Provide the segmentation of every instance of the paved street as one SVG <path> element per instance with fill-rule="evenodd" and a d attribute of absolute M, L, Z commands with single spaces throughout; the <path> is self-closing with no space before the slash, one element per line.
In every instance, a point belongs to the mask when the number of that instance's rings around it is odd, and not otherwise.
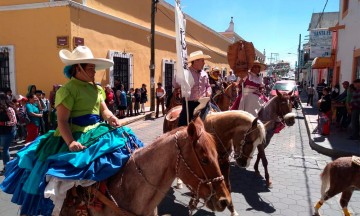
<path fill-rule="evenodd" d="M 313 214 L 313 205 L 320 197 L 320 181 L 319 174 L 326 163 L 333 159 L 320 154 L 310 148 L 303 115 L 301 110 L 294 110 L 298 117 L 295 125 L 285 129 L 279 134 L 274 136 L 272 141 L 266 150 L 269 163 L 269 171 L 272 178 L 273 188 L 270 189 L 266 188 L 263 179 L 254 175 L 252 165 L 246 170 L 242 170 L 233 165 L 231 169 L 232 195 L 235 207 L 239 214 L 243 216 L 257 215 L 287 215 L 292 216 L 297 215 L 301 216 Z M 160 206 L 159 211 L 160 215 L 168 214 L 173 215 L 187 215 L 187 204 L 189 200 L 188 196 L 188 189 L 183 189 L 179 190 L 172 188 Z M 161 135 L 163 118 L 152 120 L 143 120 L 132 123 L 129 125 L 142 141 L 147 144 L 151 143 L 157 136 Z M 9 196 L 0 192 L 0 216 L 10 216 L 18 214 L 18 207 L 10 203 Z M 342 215 L 341 207 L 338 202 L 339 195 L 323 205 L 321 212 L 325 215 Z M 360 200 L 360 194 L 356 191 L 351 200 L 349 208 L 353 215 L 360 215 L 360 207 L 358 204 Z M 194 214 L 198 216 L 203 215 L 230 215 L 227 210 L 220 213 L 212 213 L 204 208 Z"/>

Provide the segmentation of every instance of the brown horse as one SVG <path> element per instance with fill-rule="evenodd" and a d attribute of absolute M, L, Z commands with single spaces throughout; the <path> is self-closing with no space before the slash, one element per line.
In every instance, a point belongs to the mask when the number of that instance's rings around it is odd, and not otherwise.
<path fill-rule="evenodd" d="M 259 110 L 258 114 L 258 118 L 263 122 L 268 122 L 271 124 L 267 127 L 266 136 L 266 142 L 258 146 L 258 153 L 254 168 L 257 175 L 261 175 L 258 169 L 260 158 L 264 167 L 266 184 L 269 188 L 271 185 L 271 181 L 269 175 L 267 165 L 268 167 L 268 162 L 265 153 L 265 149 L 269 144 L 271 139 L 275 132 L 275 130 L 280 124 L 284 125 L 291 126 L 295 124 L 295 116 L 292 112 L 292 108 L 290 99 L 293 93 L 292 91 L 285 94 L 281 94 L 277 89 L 276 91 L 277 95 L 269 101 Z"/>
<path fill-rule="evenodd" d="M 356 189 L 360 189 L 360 158 L 355 156 L 351 157 L 345 157 L 339 158 L 332 162 L 326 165 L 321 175 L 322 186 L 321 187 L 321 198 L 315 206 L 315 215 L 319 215 L 319 210 L 322 205 L 325 201 L 342 192 L 340 202 L 343 212 L 345 216 L 349 216 L 351 215 L 348 210 L 347 207 L 352 195 L 353 191 Z"/>
<path fill-rule="evenodd" d="M 91 211 L 91 215 L 117 215 L 121 212 L 126 212 L 126 215 L 154 215 L 154 210 L 164 197 L 171 186 L 176 177 L 181 178 L 184 182 L 192 191 L 195 195 L 195 199 L 204 199 L 207 207 L 214 211 L 223 211 L 231 201 L 231 197 L 225 183 L 219 167 L 215 142 L 212 136 L 204 130 L 203 122 L 198 118 L 185 127 L 181 127 L 161 136 L 151 144 L 141 149 L 136 150 L 122 170 L 107 181 L 109 196 L 120 210 L 115 211 L 107 206 L 100 212 Z M 74 207 L 70 207 L 64 204 L 61 215 L 76 215 Z"/>
<path fill-rule="evenodd" d="M 228 83 L 224 82 L 223 84 L 224 88 L 223 92 L 214 96 L 214 100 L 221 111 L 227 111 L 237 96 L 237 92 L 236 83 L 232 82 L 233 83 Z"/>
<path fill-rule="evenodd" d="M 237 110 L 233 111 L 228 111 L 209 114 L 204 121 L 205 129 L 215 137 L 217 142 L 217 149 L 219 156 L 219 162 L 221 171 L 224 176 L 225 181 L 229 191 L 231 191 L 230 178 L 229 180 L 230 168 L 230 157 L 232 152 L 232 148 L 234 148 L 234 158 L 238 166 L 244 168 L 249 166 L 251 160 L 256 147 L 265 141 L 265 126 L 256 118 L 248 112 Z M 232 202 L 228 207 L 232 216 L 237 214 Z"/>

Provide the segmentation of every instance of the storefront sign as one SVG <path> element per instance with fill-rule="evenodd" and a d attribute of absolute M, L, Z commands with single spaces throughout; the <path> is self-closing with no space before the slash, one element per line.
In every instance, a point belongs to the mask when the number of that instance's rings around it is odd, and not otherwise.
<path fill-rule="evenodd" d="M 60 48 L 65 48 L 69 47 L 69 37 L 67 36 L 57 36 L 57 47 Z"/>
<path fill-rule="evenodd" d="M 73 37 L 73 41 L 74 47 L 75 48 L 78 46 L 84 46 L 84 38 L 78 37 Z"/>
<path fill-rule="evenodd" d="M 331 56 L 332 38 L 332 32 L 327 29 L 315 29 L 310 31 L 310 58 L 313 59 L 317 57 L 329 57 Z"/>

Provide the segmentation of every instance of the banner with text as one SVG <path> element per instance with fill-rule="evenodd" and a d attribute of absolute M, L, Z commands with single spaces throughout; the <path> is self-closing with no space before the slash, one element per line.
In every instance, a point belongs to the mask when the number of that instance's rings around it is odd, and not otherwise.
<path fill-rule="evenodd" d="M 180 0 L 175 0 L 175 22 L 176 40 L 177 62 L 176 67 L 175 78 L 177 83 L 181 85 L 182 96 L 186 98 L 190 97 L 190 92 L 194 82 L 193 78 L 188 69 L 187 60 L 187 46 L 185 38 L 185 34 L 186 22 L 180 7 Z"/>

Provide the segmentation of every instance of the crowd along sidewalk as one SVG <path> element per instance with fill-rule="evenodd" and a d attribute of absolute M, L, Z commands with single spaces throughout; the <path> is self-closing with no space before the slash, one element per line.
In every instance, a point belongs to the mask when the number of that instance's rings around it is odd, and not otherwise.
<path fill-rule="evenodd" d="M 341 130 L 338 128 L 336 128 L 334 124 L 331 124 L 330 130 L 330 134 L 326 136 L 319 134 L 317 129 L 318 123 L 318 109 L 316 106 L 316 100 L 314 97 L 314 106 L 307 106 L 307 96 L 305 92 L 301 92 L 303 93 L 300 95 L 302 103 L 301 102 L 303 112 L 305 119 L 307 129 L 309 136 L 310 144 L 311 148 L 317 151 L 322 154 L 333 157 L 351 156 L 354 155 L 360 156 L 360 140 L 351 140 L 347 139 L 350 135 L 350 127 L 346 130 Z"/>
<path fill-rule="evenodd" d="M 120 119 L 121 125 L 127 125 L 136 121 L 147 119 L 151 118 L 154 113 L 155 113 L 154 111 L 150 111 L 150 107 L 145 107 L 145 113 L 143 114 L 138 115 L 134 116 L 126 117 L 122 119 Z"/>

